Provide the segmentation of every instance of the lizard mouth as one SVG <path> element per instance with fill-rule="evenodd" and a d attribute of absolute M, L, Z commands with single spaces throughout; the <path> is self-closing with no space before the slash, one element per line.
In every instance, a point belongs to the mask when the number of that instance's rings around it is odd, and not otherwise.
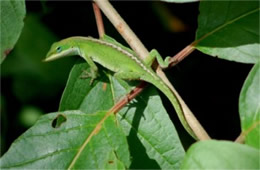
<path fill-rule="evenodd" d="M 72 49 L 68 49 L 63 51 L 59 53 L 54 53 L 54 54 L 51 52 L 48 53 L 46 58 L 43 60 L 46 62 L 55 60 L 63 57 L 75 55 L 77 51 L 77 49 L 75 48 L 70 48 Z"/>

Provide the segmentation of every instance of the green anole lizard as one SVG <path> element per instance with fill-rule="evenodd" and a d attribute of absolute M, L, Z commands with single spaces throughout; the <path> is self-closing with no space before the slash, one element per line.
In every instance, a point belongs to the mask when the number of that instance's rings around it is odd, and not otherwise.
<path fill-rule="evenodd" d="M 171 102 L 174 107 L 181 122 L 190 135 L 196 139 L 197 138 L 190 126 L 188 124 L 184 116 L 183 110 L 178 100 L 175 95 L 156 73 L 152 70 L 151 66 L 155 58 L 156 58 L 159 64 L 162 68 L 166 68 L 169 64 L 169 56 L 164 61 L 156 50 L 152 50 L 149 55 L 144 61 L 138 58 L 134 52 L 128 48 L 111 39 L 102 40 L 89 37 L 71 37 L 60 41 L 53 44 L 46 57 L 45 61 L 49 61 L 57 59 L 63 57 L 67 56 L 78 55 L 82 57 L 88 63 L 90 67 L 90 71 L 87 76 L 91 77 L 91 82 L 97 77 L 98 69 L 95 62 L 112 71 L 115 72 L 114 76 L 122 79 L 131 80 L 142 80 L 150 83 L 157 87 L 161 91 L 166 95 Z"/>

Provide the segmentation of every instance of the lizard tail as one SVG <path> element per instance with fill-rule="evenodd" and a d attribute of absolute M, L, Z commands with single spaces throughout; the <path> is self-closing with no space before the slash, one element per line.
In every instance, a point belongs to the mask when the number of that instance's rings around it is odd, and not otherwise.
<path fill-rule="evenodd" d="M 168 98 L 175 109 L 176 112 L 182 124 L 187 132 L 195 139 L 197 139 L 197 138 L 191 127 L 189 125 L 184 115 L 184 111 L 182 107 L 180 102 L 176 96 L 166 84 L 157 76 L 158 78 L 159 79 L 155 81 L 151 81 L 150 78 L 143 78 L 143 80 L 148 82 L 154 85 L 155 86 Z"/>

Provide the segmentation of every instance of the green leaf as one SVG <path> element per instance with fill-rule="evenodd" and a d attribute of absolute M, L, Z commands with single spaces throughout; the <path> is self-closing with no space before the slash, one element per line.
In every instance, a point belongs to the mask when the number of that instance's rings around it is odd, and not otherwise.
<path fill-rule="evenodd" d="M 88 70 L 89 68 L 87 63 L 82 60 L 79 60 L 79 62 L 73 66 L 73 67 L 68 79 L 67 84 L 63 93 L 62 98 L 60 104 L 59 111 L 72 110 L 79 110 L 83 111 L 87 113 L 93 113 L 100 110 L 106 110 L 110 109 L 113 105 L 113 100 L 110 99 L 112 99 L 111 88 L 108 84 L 108 79 L 105 77 L 103 72 L 100 72 L 100 79 L 95 80 L 93 84 L 90 87 L 90 79 L 86 79 L 82 78 L 81 79 L 83 70 Z"/>
<path fill-rule="evenodd" d="M 196 2 L 200 0 L 160 0 L 163 1 L 168 2 L 179 3 L 183 3 L 192 2 Z"/>
<path fill-rule="evenodd" d="M 14 0 L 3 0 L 5 1 L 0 1 L 0 9 L 1 7 L 0 14 L 0 23 L 1 27 L 0 32 L 1 37 L 0 44 L 1 48 L 0 49 L 1 54 L 0 55 L 0 63 L 2 63 L 5 58 L 13 48 L 17 41 L 21 33 L 24 24 L 23 21 L 24 18 L 26 13 L 25 5 L 25 1 L 23 0 L 18 0 L 20 1 Z"/>
<path fill-rule="evenodd" d="M 239 108 L 241 124 L 242 131 L 246 136 L 246 143 L 250 145 L 260 149 L 260 95 L 259 91 L 260 79 L 260 62 L 256 63 L 250 72 L 242 88 L 239 100 Z"/>
<path fill-rule="evenodd" d="M 260 48 L 259 35 L 259 1 L 201 1 L 200 4 L 200 14 L 198 20 L 198 28 L 196 34 L 196 39 L 197 41 L 196 48 L 201 51 L 207 54 L 212 56 L 216 56 L 223 59 L 245 63 L 256 63 L 259 59 Z"/>
<path fill-rule="evenodd" d="M 40 17 L 34 14 L 30 14 L 26 16 L 25 25 L 23 29 L 22 33 L 14 49 L 10 55 L 1 66 L 1 75 L 3 78 L 8 77 L 11 81 L 12 90 L 15 95 L 17 99 L 25 103 L 29 103 L 27 102 L 47 98 L 51 98 L 58 94 L 60 96 L 60 89 L 63 89 L 67 79 L 66 73 L 68 74 L 73 63 L 74 63 L 73 58 L 67 58 L 65 59 L 47 63 L 42 61 L 47 53 L 52 43 L 57 40 L 56 36 L 42 23 Z"/>
<path fill-rule="evenodd" d="M 1 159 L 1 168 L 15 169 L 19 168 L 26 169 L 66 169 L 70 168 L 77 169 L 103 169 L 107 167 L 113 167 L 128 168 L 130 164 L 130 157 L 127 142 L 125 136 L 120 128 L 116 124 L 114 115 L 110 115 L 105 120 L 106 112 L 100 112 L 93 114 L 86 114 L 79 111 L 67 111 L 63 112 L 52 113 L 41 117 L 33 127 L 28 130 L 15 141 Z M 53 121 L 57 120 L 60 117 L 65 118 L 59 126 L 55 126 Z"/>
<path fill-rule="evenodd" d="M 190 147 L 184 160 L 182 165 L 182 169 L 260 169 L 259 159 L 260 161 L 260 154 L 259 150 L 246 145 L 225 141 L 216 141 L 213 140 L 209 141 L 201 141 L 194 144 Z"/>
<path fill-rule="evenodd" d="M 136 98 L 132 101 L 117 114 L 117 119 L 122 127 L 127 138 L 130 150 L 132 160 L 131 169 L 178 169 L 185 154 L 184 150 L 174 126 L 162 104 L 160 97 L 154 88 L 151 87 L 144 90 L 139 97 Z M 133 87 L 129 86 L 125 81 L 118 80 L 108 74 L 108 78 L 103 72 L 102 69 L 99 69 L 100 75 L 99 79 L 95 81 L 93 85 L 89 88 L 89 79 L 81 79 L 80 77 L 82 70 L 89 69 L 86 63 L 81 63 L 74 66 L 70 74 L 60 105 L 60 110 L 79 109 L 86 113 L 90 113 L 97 110 L 105 109 L 109 109 L 119 100 L 125 97 L 126 93 L 130 92 Z"/>

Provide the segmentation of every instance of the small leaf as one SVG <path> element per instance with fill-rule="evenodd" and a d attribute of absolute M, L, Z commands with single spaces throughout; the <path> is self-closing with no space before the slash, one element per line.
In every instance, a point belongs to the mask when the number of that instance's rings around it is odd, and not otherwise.
<path fill-rule="evenodd" d="M 258 62 L 252 69 L 249 74 L 242 88 L 239 100 L 239 108 L 240 116 L 242 131 L 246 136 L 246 143 L 259 149 L 260 149 L 260 118 L 260 95 L 259 91 L 260 79 L 260 62 Z"/>
<path fill-rule="evenodd" d="M 116 126 L 114 115 L 110 115 L 105 120 L 106 112 L 100 112 L 93 114 L 86 114 L 79 111 L 68 111 L 64 112 L 51 113 L 41 117 L 33 127 L 28 130 L 15 141 L 1 159 L 1 168 L 7 169 L 16 169 L 20 168 L 25 169 L 66 169 L 70 168 L 77 169 L 103 169 L 106 167 L 116 167 L 127 168 L 130 164 L 130 160 L 127 142 L 122 130 Z M 62 117 L 66 117 L 66 121 L 60 124 L 58 128 L 52 126 L 54 120 Z M 109 164 L 112 160 L 114 164 Z"/>
<path fill-rule="evenodd" d="M 185 154 L 184 150 L 174 126 L 162 104 L 160 97 L 154 88 L 149 88 L 141 93 L 141 95 L 132 101 L 117 114 L 117 118 L 125 134 L 129 138 L 127 138 L 132 159 L 131 169 L 178 169 Z M 133 87 L 129 86 L 129 84 L 122 80 L 118 80 L 111 76 L 107 77 L 107 75 L 103 73 L 102 69 L 99 68 L 100 76 L 90 87 L 88 79 L 82 79 L 79 77 L 84 69 L 88 68 L 87 63 L 79 63 L 74 66 L 70 74 L 60 105 L 60 110 L 80 109 L 82 111 L 86 113 L 90 113 L 94 111 L 105 109 L 110 109 L 116 102 L 124 97 Z"/>
<path fill-rule="evenodd" d="M 212 140 L 210 141 L 201 141 L 194 144 L 190 147 L 184 160 L 182 165 L 182 169 L 260 169 L 259 159 L 260 161 L 260 154 L 259 150 L 248 146 L 236 143 L 225 141 L 216 141 Z"/>
<path fill-rule="evenodd" d="M 1 48 L 0 49 L 1 54 L 0 55 L 0 63 L 2 63 L 5 58 L 10 52 L 14 47 L 21 33 L 24 24 L 23 22 L 26 12 L 25 5 L 25 1 L 23 0 L 18 0 L 20 1 L 14 0 L 3 0 L 5 1 L 0 1 L 0 8 L 1 6 L 0 14 L 1 18 L 0 23 L 1 27 L 0 32 L 1 37 L 0 44 Z"/>
<path fill-rule="evenodd" d="M 197 43 L 196 48 L 201 51 L 212 56 L 217 56 L 220 58 L 228 60 L 246 63 L 256 63 L 259 58 L 260 49 L 259 40 L 259 1 L 201 1 L 200 4 L 200 14 L 198 20 L 198 28 L 196 33 L 196 37 Z"/>

